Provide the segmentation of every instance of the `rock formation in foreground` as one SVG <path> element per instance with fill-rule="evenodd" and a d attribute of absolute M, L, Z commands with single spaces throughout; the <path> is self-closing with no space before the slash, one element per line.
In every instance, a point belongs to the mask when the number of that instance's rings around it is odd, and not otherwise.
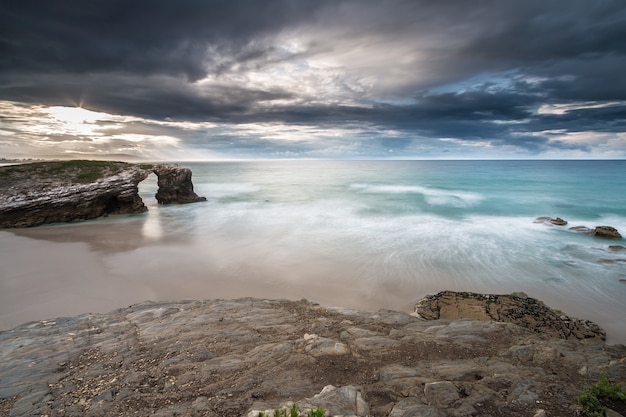
<path fill-rule="evenodd" d="M 415 307 L 415 313 L 420 317 L 427 320 L 440 319 L 456 320 L 465 318 L 480 320 L 491 320 L 500 322 L 511 323 L 548 336 L 566 339 L 582 339 L 599 338 L 606 341 L 606 332 L 593 322 L 570 317 L 559 311 L 549 307 L 539 300 L 529 297 L 523 293 L 516 293 L 508 295 L 486 294 L 463 292 L 444 291 L 434 295 L 428 296 L 419 301 Z"/>
<path fill-rule="evenodd" d="M 598 338 L 585 340 L 553 338 L 511 323 L 477 320 L 424 320 L 409 314 L 385 310 L 369 312 L 323 307 L 304 300 L 298 302 L 242 299 L 165 303 L 143 303 L 106 314 L 89 315 L 30 323 L 0 334 L 0 415 L 97 416 L 258 416 L 260 412 L 296 401 L 301 409 L 321 406 L 332 415 L 381 416 L 453 416 L 570 417 L 577 414 L 576 396 L 603 373 L 614 383 L 626 383 L 626 347 L 607 345 Z"/>
<path fill-rule="evenodd" d="M 205 200 L 193 192 L 190 170 L 173 165 L 148 165 L 142 166 L 119 162 L 74 160 L 73 161 L 44 162 L 0 167 L 0 228 L 27 227 L 50 223 L 79 221 L 117 214 L 132 214 L 145 212 L 147 209 L 138 193 L 138 184 L 153 172 L 159 177 L 159 185 L 163 187 L 157 195 L 167 195 L 164 200 L 159 199 L 159 203 L 185 203 Z"/>

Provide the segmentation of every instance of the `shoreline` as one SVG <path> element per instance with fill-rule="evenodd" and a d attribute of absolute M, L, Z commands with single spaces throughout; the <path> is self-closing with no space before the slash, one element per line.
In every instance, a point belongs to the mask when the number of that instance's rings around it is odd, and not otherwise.
<path fill-rule="evenodd" d="M 374 289 L 350 288 L 344 283 L 319 280 L 311 282 L 305 280 L 281 281 L 276 274 L 273 281 L 265 281 L 253 268 L 236 277 L 224 272 L 216 277 L 207 272 L 204 282 L 197 282 L 197 278 L 185 277 L 184 268 L 175 280 L 165 272 L 157 276 L 136 276 L 119 269 L 119 262 L 149 262 L 147 257 L 137 252 L 145 242 L 136 242 L 137 249 L 129 249 L 129 260 L 115 255 L 110 259 L 86 243 L 74 240 L 63 242 L 46 240 L 46 234 L 61 232 L 67 238 L 67 226 L 61 225 L 57 228 L 19 229 L 19 234 L 8 231 L 0 231 L 0 248 L 7 258 L 4 264 L 5 278 L 0 299 L 0 330 L 8 330 L 23 323 L 90 313 L 106 313 L 122 307 L 152 300 L 156 302 L 180 299 L 204 299 L 235 299 L 252 296 L 262 298 L 311 299 L 324 305 L 370 311 L 382 308 L 411 313 L 416 301 L 429 294 L 435 294 L 443 290 L 488 292 L 460 286 L 443 288 L 433 284 L 419 292 L 407 287 L 378 286 Z M 587 311 L 580 305 L 566 299 L 556 299 L 521 288 L 512 288 L 508 293 L 521 290 L 568 315 L 598 323 L 607 333 L 607 342 L 626 344 L 626 330 L 619 317 L 609 311 Z M 98 221 L 91 224 L 101 230 L 108 228 L 107 222 Z M 190 274 L 203 273 L 201 266 L 189 270 Z M 148 253 L 163 253 L 155 245 Z M 100 235 L 99 239 L 106 241 L 108 235 Z M 93 232 L 92 227 L 79 232 Z M 112 269 L 110 264 L 117 264 L 117 269 Z M 39 240 L 31 236 L 40 234 Z M 289 275 L 288 271 L 280 272 Z"/>

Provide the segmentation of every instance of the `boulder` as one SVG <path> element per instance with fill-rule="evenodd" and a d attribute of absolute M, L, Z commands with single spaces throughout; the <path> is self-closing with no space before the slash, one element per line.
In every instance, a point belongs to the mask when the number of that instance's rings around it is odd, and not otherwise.
<path fill-rule="evenodd" d="M 620 233 L 614 227 L 608 226 L 597 226 L 593 231 L 593 236 L 610 239 L 621 239 L 622 237 Z"/>
<path fill-rule="evenodd" d="M 303 408 L 316 409 L 314 408 L 321 407 L 332 415 L 341 415 L 364 416 L 370 415 L 370 411 L 368 403 L 363 399 L 360 387 L 349 385 L 351 386 L 336 387 L 332 385 L 328 385 L 323 388 L 321 392 L 310 399 L 303 402 Z"/>
<path fill-rule="evenodd" d="M 550 217 L 545 216 L 543 217 L 537 217 L 534 221 L 534 223 L 543 223 L 555 225 L 560 226 L 564 226 L 568 224 L 568 222 L 559 217 L 555 218 L 554 219 Z"/>
<path fill-rule="evenodd" d="M 622 237 L 618 230 L 611 226 L 598 226 L 593 229 L 591 229 L 585 226 L 576 226 L 569 229 L 576 232 L 593 236 L 601 238 L 610 239 L 621 239 Z"/>
<path fill-rule="evenodd" d="M 415 305 L 415 313 L 418 317 L 429 320 L 443 319 L 454 320 L 461 319 L 490 320 L 514 324 L 549 336 L 566 339 L 593 339 L 606 340 L 606 333 L 595 323 L 566 316 L 562 312 L 549 308 L 539 300 L 529 297 L 522 293 L 516 293 L 508 295 L 486 294 L 481 294 L 465 292 L 444 291 L 434 295 L 426 296 Z"/>
<path fill-rule="evenodd" d="M 458 389 L 452 382 L 446 381 L 437 381 L 435 382 L 426 383 L 424 390 L 425 397 L 429 405 L 443 406 L 447 406 L 460 399 Z"/>
<path fill-rule="evenodd" d="M 159 204 L 181 204 L 206 201 L 206 198 L 198 196 L 194 191 L 192 181 L 192 173 L 190 169 L 181 167 L 177 165 L 165 164 L 154 166 L 153 171 L 158 176 L 158 190 L 155 196 Z"/>

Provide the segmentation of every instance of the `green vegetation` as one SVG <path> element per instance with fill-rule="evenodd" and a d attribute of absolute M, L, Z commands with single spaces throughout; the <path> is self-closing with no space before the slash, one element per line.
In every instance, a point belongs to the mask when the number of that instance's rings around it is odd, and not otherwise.
<path fill-rule="evenodd" d="M 581 394 L 576 398 L 583 408 L 583 415 L 589 417 L 603 417 L 607 408 L 602 401 L 626 401 L 626 391 L 623 390 L 620 384 L 610 384 L 607 378 L 604 374 L 601 374 L 599 381 L 585 388 Z"/>
<path fill-rule="evenodd" d="M 269 414 L 261 413 L 259 417 L 298 417 L 302 416 L 296 403 L 294 403 L 291 408 L 292 409 L 282 408 L 283 409 L 277 408 L 275 409 L 273 415 Z M 317 407 L 316 409 L 308 410 L 305 417 L 325 417 L 325 410 L 321 407 Z"/>
<path fill-rule="evenodd" d="M 0 179 L 8 182 L 29 179 L 34 179 L 46 181 L 50 181 L 54 180 L 64 182 L 91 183 L 102 177 L 113 175 L 130 165 L 122 162 L 82 160 L 69 160 L 67 161 L 38 162 L 0 167 Z"/>

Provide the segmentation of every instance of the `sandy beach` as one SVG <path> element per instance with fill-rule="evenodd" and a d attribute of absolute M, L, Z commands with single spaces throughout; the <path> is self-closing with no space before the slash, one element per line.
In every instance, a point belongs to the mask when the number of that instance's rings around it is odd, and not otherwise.
<path fill-rule="evenodd" d="M 89 313 L 102 313 L 144 301 L 167 301 L 189 299 L 229 299 L 248 297 L 295 300 L 304 298 L 328 305 L 373 311 L 382 308 L 411 312 L 415 301 L 427 294 L 432 294 L 445 289 L 470 290 L 457 281 L 443 285 L 432 279 L 414 283 L 398 280 L 391 282 L 375 281 L 365 282 L 352 271 L 357 265 L 316 254 L 309 254 L 305 267 L 270 262 L 264 253 L 253 254 L 256 249 L 230 247 L 228 240 L 202 253 L 180 237 L 165 238 L 157 233 L 143 215 L 75 224 L 6 231 L 0 231 L 0 252 L 2 256 L 2 275 L 0 297 L 0 328 L 5 330 L 26 322 Z M 572 316 L 594 321 L 607 331 L 609 343 L 626 343 L 626 334 L 619 313 L 621 306 L 605 303 L 605 309 L 590 310 L 575 299 L 569 300 L 538 292 L 528 294 Z M 509 293 L 516 288 L 502 288 L 494 292 Z M 240 256 L 243 249 L 248 250 L 245 262 Z"/>

